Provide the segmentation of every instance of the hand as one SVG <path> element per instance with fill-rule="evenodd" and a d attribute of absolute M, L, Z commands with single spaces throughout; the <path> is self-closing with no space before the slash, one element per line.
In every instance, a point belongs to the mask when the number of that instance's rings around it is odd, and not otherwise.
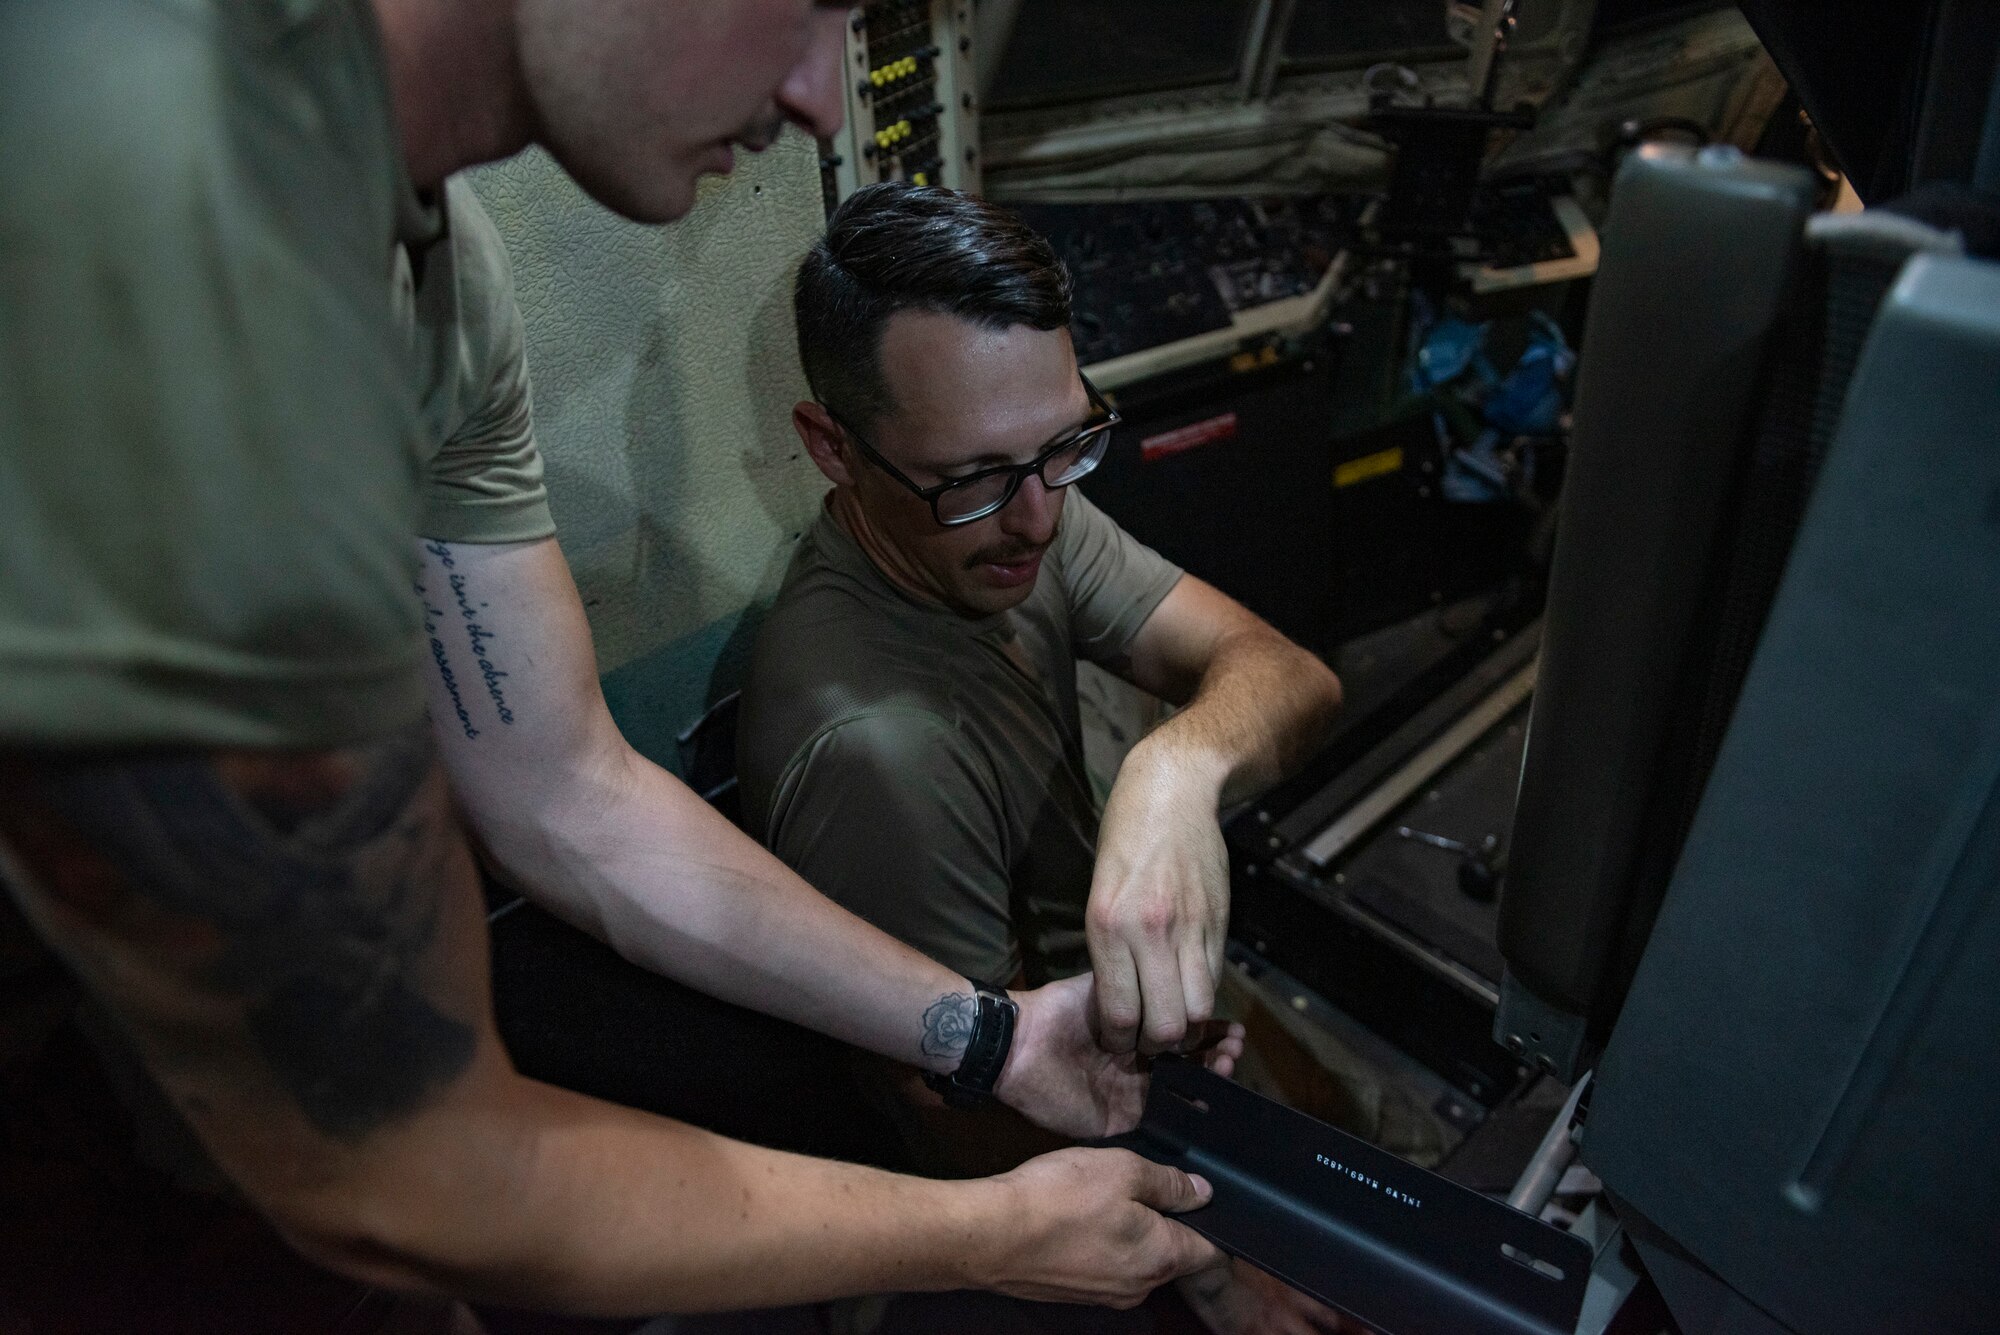
<path fill-rule="evenodd" d="M 1028 992 L 1012 994 L 1020 1009 L 1008 1060 L 994 1089 L 997 1097 L 1045 1129 L 1082 1139 L 1119 1134 L 1137 1125 L 1143 1111 L 1148 1081 L 1136 1052 L 1112 1053 L 1100 1043 L 1096 1030 L 1092 975 L 1081 975 Z M 1195 1028 L 1182 1043 L 1185 1052 L 1202 1052 L 1207 1068 L 1228 1077 L 1243 1050 L 1244 1026 L 1213 1021 Z"/>
<path fill-rule="evenodd" d="M 1007 1222 L 1001 1251 L 976 1276 L 980 1286 L 1029 1300 L 1133 1307 L 1161 1283 L 1217 1265 L 1222 1256 L 1206 1239 L 1161 1214 L 1195 1209 L 1207 1203 L 1213 1191 L 1206 1181 L 1123 1150 L 1067 1149 L 1035 1158 L 990 1182 L 1003 1193 L 999 1201 Z"/>
<path fill-rule="evenodd" d="M 1344 1322 L 1340 1314 L 1246 1262 L 1235 1259 L 1186 1278 L 1179 1285 L 1183 1297 L 1212 1335 L 1324 1335 L 1364 1329 Z"/>
<path fill-rule="evenodd" d="M 1099 830 L 1097 859 L 1086 914 L 1087 942 L 1097 978 L 1101 1035 L 1106 1046 L 1119 1052 L 1172 1050 L 1184 1039 L 1189 1025 L 1207 1020 L 1213 1013 L 1215 979 L 1221 967 L 1229 904 L 1228 861 L 1217 814 L 1222 779 L 1185 755 L 1151 748 L 1147 739 L 1126 758 L 1107 801 Z"/>

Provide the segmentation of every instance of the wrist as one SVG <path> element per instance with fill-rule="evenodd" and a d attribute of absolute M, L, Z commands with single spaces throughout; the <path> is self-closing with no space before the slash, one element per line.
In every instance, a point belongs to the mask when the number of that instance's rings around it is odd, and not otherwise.
<path fill-rule="evenodd" d="M 1017 1097 L 1028 1081 L 1034 1058 L 1031 1050 L 1038 1041 L 1037 1010 L 1032 998 L 1035 994 L 1010 990 L 1005 993 L 1017 1006 L 1015 1027 L 1009 1052 L 993 1087 L 993 1098 L 1010 1107 L 1021 1110 Z"/>
<path fill-rule="evenodd" d="M 948 1234 L 962 1240 L 942 1258 L 943 1267 L 952 1281 L 950 1287 L 989 1290 L 1000 1289 L 1012 1271 L 1011 1255 L 1023 1225 L 1021 1193 L 1007 1174 L 999 1176 L 944 1183 L 953 1193 L 947 1212 L 956 1225 Z"/>
<path fill-rule="evenodd" d="M 1213 748 L 1174 736 L 1166 725 L 1137 743 L 1121 767 L 1118 778 L 1124 782 L 1129 770 L 1133 779 L 1155 792 L 1168 792 L 1188 802 L 1219 809 L 1222 794 L 1235 768 L 1232 758 Z"/>
<path fill-rule="evenodd" d="M 935 1003 L 926 1017 L 926 1034 L 937 1034 L 940 1018 L 950 1023 L 951 1042 L 933 1042 L 927 1046 L 943 1051 L 956 1047 L 962 1054 L 956 1067 L 949 1072 L 925 1071 L 922 1080 L 950 1106 L 962 1108 L 981 1106 L 993 1098 L 1004 1066 L 1011 1057 L 1019 1007 L 1008 992 L 974 982 L 971 996 L 948 994 Z"/>

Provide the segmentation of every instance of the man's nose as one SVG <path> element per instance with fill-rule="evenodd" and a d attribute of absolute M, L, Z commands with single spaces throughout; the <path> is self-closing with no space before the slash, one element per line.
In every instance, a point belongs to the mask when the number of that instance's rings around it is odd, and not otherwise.
<path fill-rule="evenodd" d="M 1008 536 L 1038 545 L 1044 545 L 1052 539 L 1059 512 L 1057 498 L 1037 473 L 1026 478 L 1000 513 L 1001 527 Z"/>
<path fill-rule="evenodd" d="M 844 92 L 841 75 L 844 56 L 844 34 L 850 12 L 836 7 L 816 6 L 810 19 L 812 27 L 808 45 L 779 88 L 777 96 L 778 107 L 788 118 L 819 138 L 829 137 L 838 132 L 844 120 Z"/>

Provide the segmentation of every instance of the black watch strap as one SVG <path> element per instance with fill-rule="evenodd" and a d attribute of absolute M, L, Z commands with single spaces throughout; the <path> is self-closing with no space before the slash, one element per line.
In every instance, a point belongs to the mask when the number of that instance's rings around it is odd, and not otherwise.
<path fill-rule="evenodd" d="M 953 1073 L 924 1072 L 924 1082 L 943 1097 L 948 1106 L 959 1108 L 977 1107 L 990 1101 L 1010 1051 L 1018 1012 L 1017 1004 L 1004 992 L 973 982 L 976 1010 L 967 1046 L 959 1067 Z"/>

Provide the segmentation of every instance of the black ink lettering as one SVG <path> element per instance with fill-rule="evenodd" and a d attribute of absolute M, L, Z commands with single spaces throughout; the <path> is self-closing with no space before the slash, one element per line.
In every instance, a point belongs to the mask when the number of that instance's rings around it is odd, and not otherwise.
<path fill-rule="evenodd" d="M 415 587 L 423 610 L 423 624 L 432 656 L 463 732 L 468 739 L 475 739 L 481 734 L 474 725 L 464 703 L 443 642 L 438 633 L 437 619 L 444 616 L 444 612 L 429 603 L 425 586 L 420 583 Z"/>
<path fill-rule="evenodd" d="M 465 623 L 473 657 L 500 719 L 505 724 L 512 725 L 514 718 L 500 683 L 510 674 L 494 665 L 488 656 L 485 642 L 496 639 L 494 633 L 484 628 L 477 620 L 478 612 L 472 604 L 467 589 L 467 576 L 454 572 L 448 578 L 462 619 Z"/>

